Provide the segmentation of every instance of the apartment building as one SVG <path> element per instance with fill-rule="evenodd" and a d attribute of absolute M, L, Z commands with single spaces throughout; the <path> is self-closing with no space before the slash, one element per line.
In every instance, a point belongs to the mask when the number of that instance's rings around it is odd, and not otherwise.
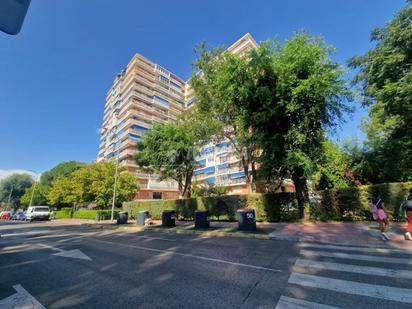
<path fill-rule="evenodd" d="M 114 158 L 119 160 L 119 164 L 127 166 L 128 170 L 136 174 L 139 180 L 140 190 L 137 199 L 171 199 L 178 198 L 177 184 L 173 181 L 157 181 L 158 177 L 140 171 L 133 158 L 136 144 L 155 122 L 175 121 L 178 115 L 185 107 L 185 98 L 186 83 L 179 77 L 159 65 L 152 62 L 141 55 L 136 54 L 122 72 L 117 75 L 106 97 L 101 136 L 97 161 Z"/>
<path fill-rule="evenodd" d="M 137 199 L 174 199 L 179 197 L 176 181 L 165 181 L 159 182 L 156 175 L 147 174 L 139 170 L 133 158 L 136 144 L 155 122 L 175 121 L 179 113 L 184 109 L 192 107 L 194 94 L 189 84 L 174 74 L 149 60 L 141 55 L 136 54 L 124 70 L 116 76 L 112 86 L 107 94 L 101 136 L 97 161 L 116 158 L 132 172 L 137 175 L 140 187 Z M 210 143 L 201 148 L 196 156 L 198 167 L 194 173 L 194 181 L 203 185 L 212 184 L 227 186 L 229 194 L 242 194 L 247 192 L 245 173 L 234 150 L 228 141 L 222 141 L 215 144 Z M 248 33 L 241 38 L 228 48 L 228 51 L 238 55 L 242 55 L 258 45 L 251 35 Z M 287 191 L 295 190 L 292 183 L 286 181 L 282 190 Z"/>

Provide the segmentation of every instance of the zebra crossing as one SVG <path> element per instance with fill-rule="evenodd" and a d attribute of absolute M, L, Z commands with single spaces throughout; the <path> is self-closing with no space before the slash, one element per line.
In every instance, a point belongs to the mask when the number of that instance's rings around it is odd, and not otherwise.
<path fill-rule="evenodd" d="M 315 308 L 325 309 L 344 308 L 412 308 L 412 252 L 399 249 L 348 246 L 308 243 L 299 243 L 299 256 L 292 268 L 287 287 L 277 304 L 276 309 Z"/>

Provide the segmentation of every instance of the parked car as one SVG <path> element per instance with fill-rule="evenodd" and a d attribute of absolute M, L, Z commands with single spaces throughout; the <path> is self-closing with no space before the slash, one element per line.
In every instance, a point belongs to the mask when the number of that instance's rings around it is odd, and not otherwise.
<path fill-rule="evenodd" d="M 28 208 L 25 219 L 29 221 L 38 220 L 49 220 L 50 218 L 50 210 L 48 206 L 33 206 Z"/>
<path fill-rule="evenodd" d="M 26 212 L 22 210 L 20 210 L 18 211 L 12 215 L 11 220 L 25 220 L 26 216 Z"/>
<path fill-rule="evenodd" d="M 13 214 L 13 212 L 11 211 L 3 211 L 0 215 L 0 219 L 5 220 L 9 220 Z"/>

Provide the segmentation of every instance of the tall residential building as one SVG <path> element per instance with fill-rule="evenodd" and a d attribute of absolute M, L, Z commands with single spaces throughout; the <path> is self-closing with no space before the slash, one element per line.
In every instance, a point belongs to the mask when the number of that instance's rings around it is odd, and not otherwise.
<path fill-rule="evenodd" d="M 137 53 L 124 70 L 116 76 L 112 86 L 107 94 L 103 121 L 101 139 L 97 161 L 118 157 L 120 164 L 127 166 L 128 170 L 138 175 L 140 189 L 137 199 L 174 199 L 179 197 L 176 181 L 158 182 L 156 175 L 149 175 L 139 170 L 133 158 L 136 142 L 141 140 L 143 134 L 149 130 L 154 122 L 175 121 L 179 113 L 185 108 L 192 106 L 194 93 L 189 84 L 174 74 Z M 245 175 L 239 159 L 228 141 L 222 141 L 216 144 L 209 144 L 201 148 L 196 156 L 198 167 L 194 173 L 194 181 L 205 185 L 209 183 L 226 186 L 230 194 L 238 194 L 247 193 Z M 228 48 L 231 53 L 242 55 L 258 45 L 251 35 L 248 33 Z"/>
<path fill-rule="evenodd" d="M 185 81 L 169 71 L 140 55 L 136 54 L 124 70 L 116 76 L 112 86 L 108 92 L 106 98 L 101 137 L 97 161 L 118 157 L 120 164 L 127 166 L 128 170 L 138 175 L 140 190 L 137 198 L 144 199 L 171 199 L 178 198 L 177 184 L 172 181 L 158 181 L 156 176 L 140 172 L 133 158 L 135 151 L 136 142 L 142 140 L 142 135 L 150 129 L 153 123 L 160 122 L 174 121 L 185 106 L 184 98 L 186 85 Z"/>

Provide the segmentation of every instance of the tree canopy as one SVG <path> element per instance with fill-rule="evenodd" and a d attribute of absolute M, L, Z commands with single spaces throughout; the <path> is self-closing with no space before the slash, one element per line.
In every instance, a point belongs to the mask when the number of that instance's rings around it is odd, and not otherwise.
<path fill-rule="evenodd" d="M 199 139 L 197 136 L 196 131 L 192 124 L 180 121 L 175 123 L 166 123 L 162 124 L 158 123 L 153 126 L 151 130 L 144 135 L 143 141 L 137 144 L 137 152 L 135 156 L 136 161 L 139 166 L 148 172 L 155 173 L 159 176 L 159 180 L 172 179 L 178 183 L 179 194 L 183 197 L 187 197 L 190 195 L 191 183 L 194 169 L 196 166 L 195 156 Z"/>
<path fill-rule="evenodd" d="M 61 176 L 54 181 L 51 189 L 48 194 L 48 200 L 51 205 L 68 206 L 86 204 L 94 204 L 101 208 L 109 207 L 112 202 L 114 183 L 115 163 L 110 161 L 105 161 L 97 163 L 92 163 L 84 166 L 70 174 L 68 177 Z M 116 205 L 119 206 L 122 202 L 132 200 L 138 192 L 138 186 L 136 177 L 131 173 L 127 171 L 125 167 L 119 167 L 119 170 L 116 194 Z"/>
<path fill-rule="evenodd" d="M 307 178 L 313 173 L 315 165 L 321 154 L 326 130 L 334 127 L 342 120 L 345 113 L 351 111 L 347 104 L 352 98 L 352 92 L 343 76 L 346 71 L 329 57 L 335 51 L 320 38 L 310 36 L 304 32 L 300 32 L 283 44 L 269 40 L 240 56 L 218 49 L 207 50 L 201 48 L 199 60 L 195 64 L 196 71 L 190 82 L 195 92 L 195 103 L 199 114 L 208 115 L 203 117 L 219 123 L 217 136 L 231 140 L 241 159 L 249 182 L 256 178 L 255 162 L 259 163 L 259 177 L 268 182 L 277 182 L 285 177 L 291 177 L 294 181 L 297 190 L 299 203 L 302 210 Z"/>
<path fill-rule="evenodd" d="M 396 181 L 403 181 L 412 180 L 412 129 L 412 6 L 409 0 L 407 6 L 398 12 L 393 19 L 383 27 L 373 30 L 371 37 L 374 47 L 365 54 L 351 59 L 348 64 L 359 71 L 352 82 L 360 86 L 360 91 L 363 96 L 363 104 L 369 108 L 369 115 L 362 124 L 367 137 L 364 159 L 371 158 L 370 164 L 364 164 L 365 172 L 373 182 Z"/>
<path fill-rule="evenodd" d="M 41 174 L 40 181 L 41 185 L 47 188 L 51 187 L 54 180 L 60 177 L 67 177 L 75 171 L 82 167 L 86 165 L 86 163 L 72 160 L 70 161 L 62 162 L 58 164 L 48 171 L 45 172 Z"/>
<path fill-rule="evenodd" d="M 16 209 L 20 207 L 21 198 L 24 194 L 26 189 L 30 187 L 34 181 L 30 175 L 26 174 L 13 174 L 5 178 L 0 181 L 0 202 L 7 203 L 10 195 L 10 204 L 9 206 Z"/>

